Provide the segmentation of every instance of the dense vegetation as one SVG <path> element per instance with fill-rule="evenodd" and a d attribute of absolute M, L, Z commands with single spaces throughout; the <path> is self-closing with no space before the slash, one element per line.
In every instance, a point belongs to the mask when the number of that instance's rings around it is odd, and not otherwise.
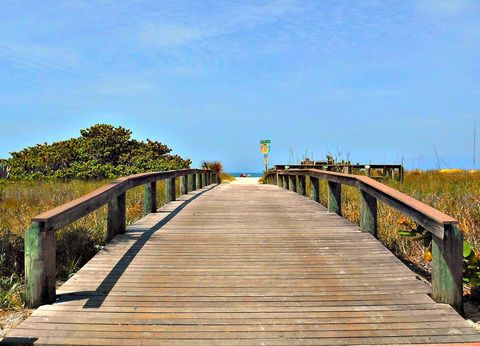
<path fill-rule="evenodd" d="M 176 155 L 170 155 L 171 150 L 168 146 L 156 141 L 139 141 L 131 138 L 131 131 L 122 127 L 116 127 L 105 124 L 99 124 L 80 131 L 82 136 L 49 144 L 39 144 L 11 154 L 11 158 L 6 161 L 9 179 L 15 179 L 19 180 L 45 178 L 64 179 L 80 179 L 84 180 L 101 179 L 108 179 L 138 173 L 152 171 L 160 171 L 172 169 L 188 168 L 191 162 Z"/>

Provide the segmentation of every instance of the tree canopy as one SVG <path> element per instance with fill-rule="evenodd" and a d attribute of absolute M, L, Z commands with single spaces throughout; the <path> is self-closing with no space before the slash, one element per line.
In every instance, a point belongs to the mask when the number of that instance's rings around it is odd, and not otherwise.
<path fill-rule="evenodd" d="M 190 167 L 191 161 L 176 155 L 170 155 L 171 149 L 166 145 L 153 140 L 139 141 L 131 138 L 131 130 L 106 124 L 97 124 L 80 131 L 80 137 L 70 139 L 49 144 L 45 143 L 26 148 L 20 151 L 11 153 L 11 158 L 6 161 L 9 168 L 9 179 L 20 179 L 55 178 L 62 179 L 108 179 L 131 174 L 147 172 L 186 168 Z"/>

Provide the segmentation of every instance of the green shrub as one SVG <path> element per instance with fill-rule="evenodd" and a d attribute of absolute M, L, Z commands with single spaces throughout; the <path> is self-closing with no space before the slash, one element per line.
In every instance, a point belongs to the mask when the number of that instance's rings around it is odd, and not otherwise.
<path fill-rule="evenodd" d="M 191 162 L 176 155 L 170 155 L 171 150 L 168 146 L 156 141 L 138 141 L 131 138 L 131 131 L 122 127 L 116 127 L 105 124 L 98 124 L 81 131 L 80 137 L 58 142 L 41 144 L 11 153 L 11 158 L 6 161 L 9 171 L 9 178 L 19 180 L 45 178 L 90 180 L 91 179 L 110 179 L 126 175 L 151 171 L 158 171 L 174 169 L 188 168 Z"/>

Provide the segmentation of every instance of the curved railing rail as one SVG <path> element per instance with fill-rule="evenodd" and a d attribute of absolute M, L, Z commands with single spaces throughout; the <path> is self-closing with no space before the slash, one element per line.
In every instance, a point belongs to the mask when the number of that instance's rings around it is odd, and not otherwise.
<path fill-rule="evenodd" d="M 55 257 L 55 231 L 70 224 L 107 204 L 108 208 L 107 225 L 107 240 L 112 239 L 115 235 L 124 233 L 126 229 L 126 191 L 144 184 L 144 214 L 157 211 L 156 188 L 156 181 L 165 180 L 165 203 L 175 200 L 176 192 L 176 178 L 181 177 L 180 188 L 181 195 L 219 181 L 218 177 L 213 170 L 188 169 L 138 174 L 120 178 L 88 194 L 45 212 L 32 218 L 32 223 L 25 235 L 25 268 L 26 290 L 26 302 L 29 307 L 37 307 L 43 304 L 51 303 L 55 300 L 56 292 L 55 288 L 56 280 Z"/>
<path fill-rule="evenodd" d="M 319 179 L 327 180 L 328 186 L 328 211 L 342 215 L 341 208 L 341 184 L 357 187 L 360 192 L 360 230 L 371 233 L 374 237 L 378 238 L 377 227 L 377 199 L 412 219 L 432 234 L 432 298 L 438 302 L 450 304 L 459 312 L 463 312 L 463 235 L 459 229 L 457 220 L 403 193 L 366 176 L 338 173 L 313 169 L 290 169 L 266 172 L 266 183 L 275 184 L 306 197 L 306 177 L 309 176 L 311 192 L 310 198 L 320 203 L 320 192 Z"/>

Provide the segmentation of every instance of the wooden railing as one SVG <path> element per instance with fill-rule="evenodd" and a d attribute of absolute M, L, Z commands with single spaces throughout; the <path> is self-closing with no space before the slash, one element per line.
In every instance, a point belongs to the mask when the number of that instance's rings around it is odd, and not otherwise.
<path fill-rule="evenodd" d="M 115 235 L 125 233 L 126 229 L 126 191 L 144 184 L 144 214 L 153 213 L 157 211 L 156 188 L 156 181 L 165 180 L 165 203 L 175 200 L 176 194 L 176 178 L 181 177 L 180 188 L 181 195 L 219 181 L 218 177 L 212 170 L 186 169 L 179 170 L 138 174 L 120 178 L 109 184 L 81 197 L 32 218 L 32 223 L 25 235 L 25 268 L 26 290 L 26 304 L 30 307 L 37 307 L 43 304 L 48 304 L 54 302 L 56 295 L 55 286 L 56 282 L 55 257 L 55 231 L 72 223 L 82 217 L 92 212 L 106 204 L 108 205 L 107 228 L 107 240 L 112 239 Z"/>
<path fill-rule="evenodd" d="M 377 227 L 377 199 L 412 219 L 432 234 L 432 297 L 435 301 L 449 304 L 459 312 L 463 312 L 463 235 L 459 228 L 457 220 L 401 192 L 365 176 L 337 173 L 314 169 L 291 169 L 271 171 L 266 174 L 266 182 L 295 192 L 306 197 L 306 177 L 309 176 L 311 192 L 309 198 L 320 203 L 320 190 L 319 179 L 325 179 L 328 184 L 328 211 L 341 215 L 341 184 L 357 187 L 360 193 L 360 230 L 371 233 L 374 237 L 378 238 Z"/>

